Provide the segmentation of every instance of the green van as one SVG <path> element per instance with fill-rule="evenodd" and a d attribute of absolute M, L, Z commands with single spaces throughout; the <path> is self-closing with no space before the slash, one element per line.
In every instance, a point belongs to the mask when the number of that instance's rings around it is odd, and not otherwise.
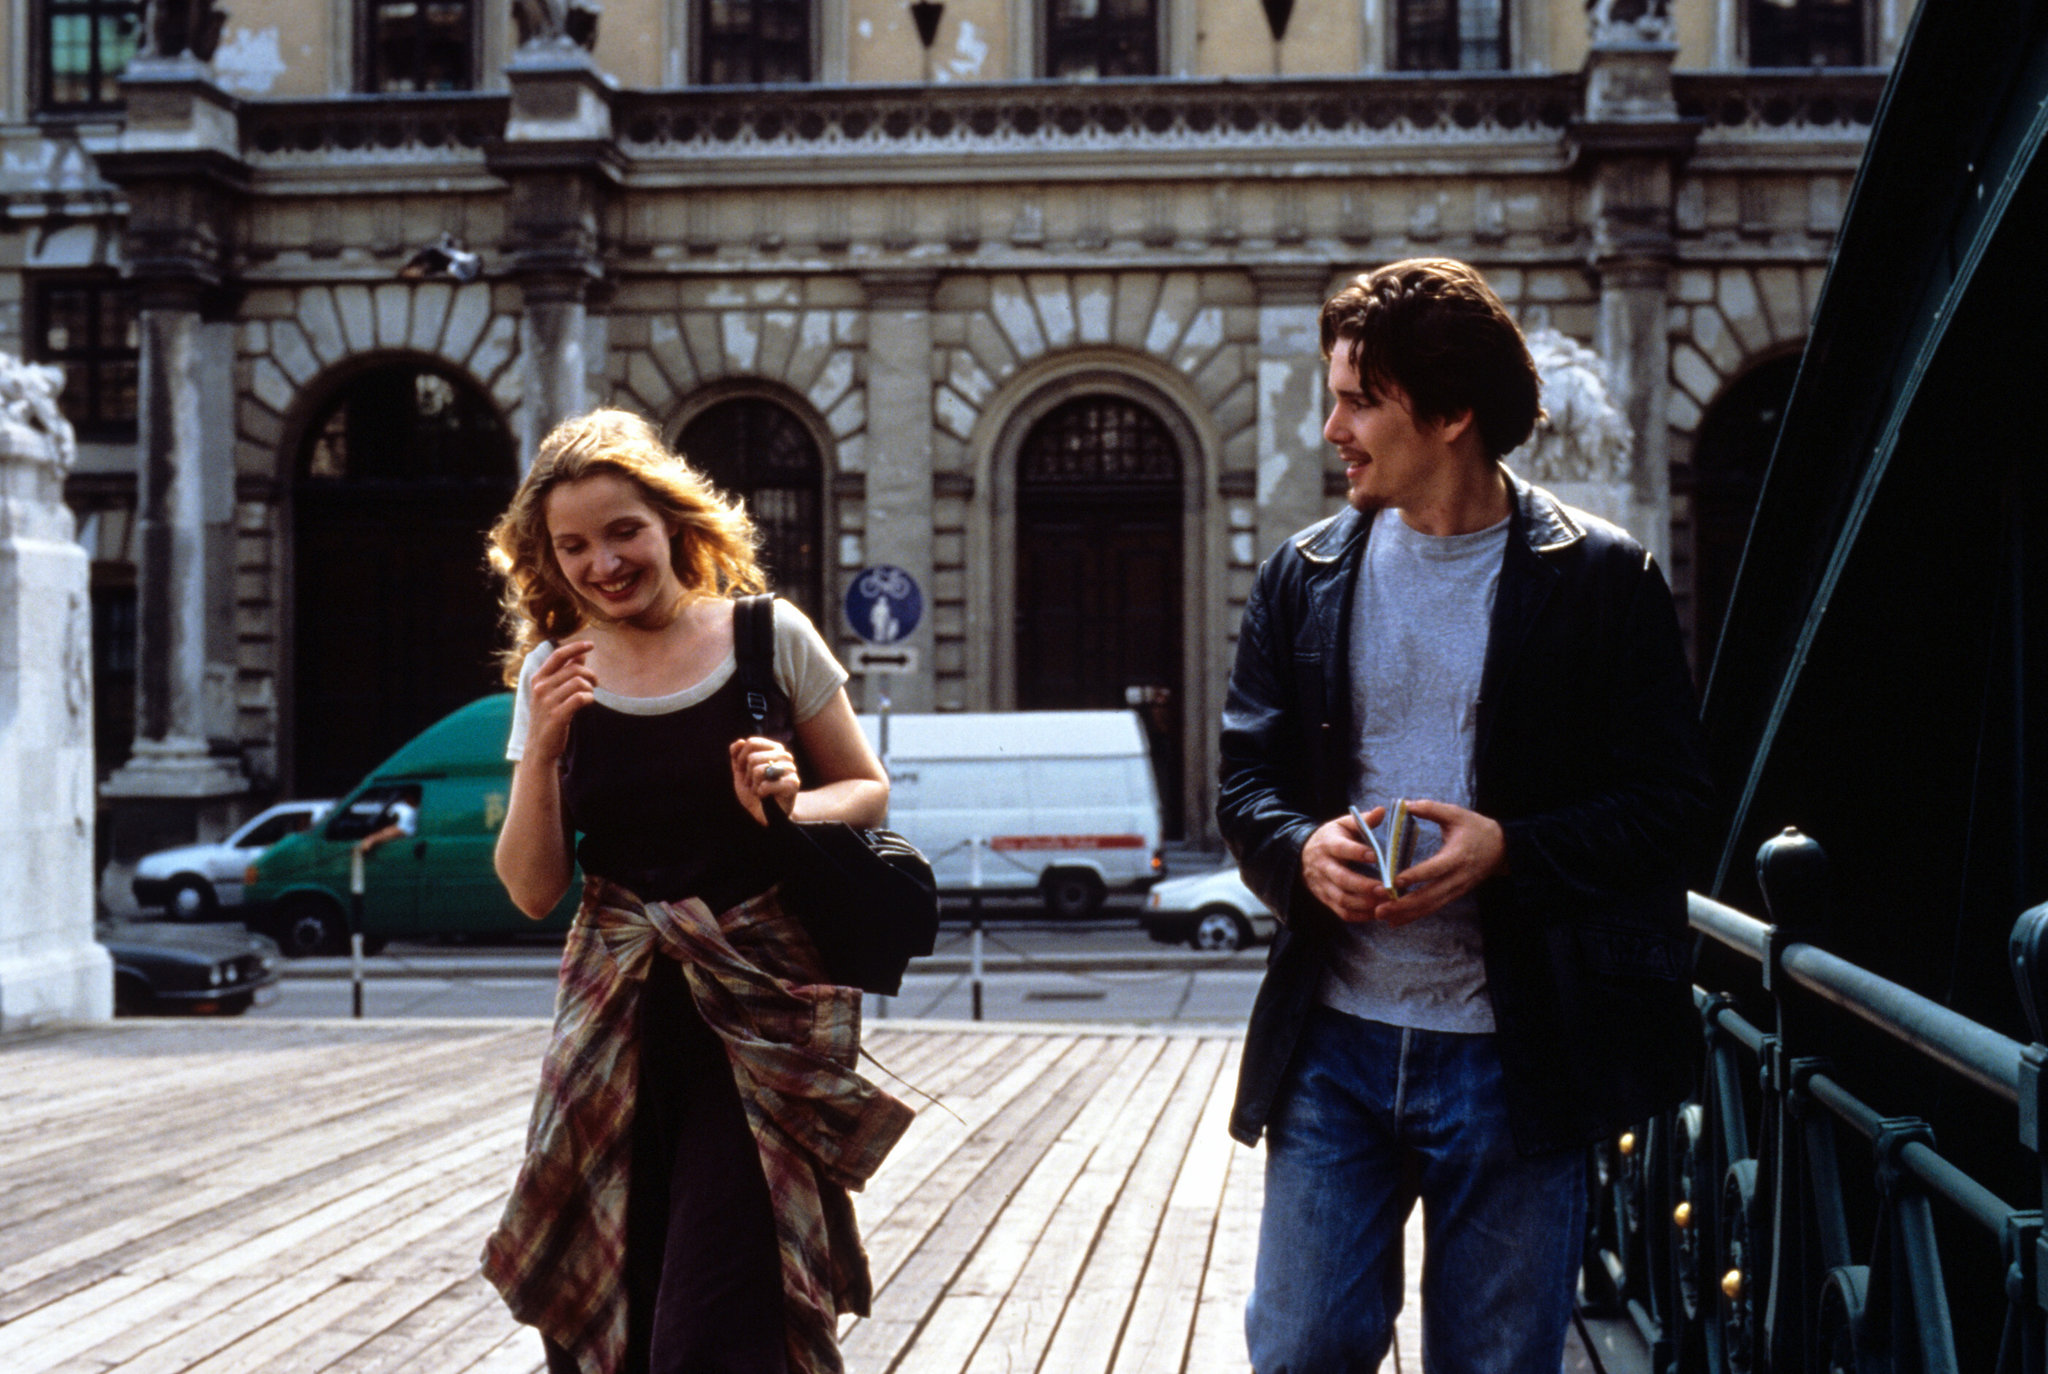
<path fill-rule="evenodd" d="M 367 949 L 394 938 L 491 935 L 567 930 L 581 894 L 577 882 L 544 921 L 530 921 L 508 899 L 493 869 L 493 849 L 509 798 L 511 765 L 504 757 L 514 697 L 504 692 L 476 700 L 440 720 L 393 753 L 335 807 L 324 824 L 288 837 L 263 852 L 245 875 L 246 924 L 274 936 L 286 954 L 296 956 L 342 952 L 347 946 L 352 844 L 382 826 L 393 803 L 403 799 L 418 808 L 416 834 L 379 847 L 367 860 L 362 926 Z"/>

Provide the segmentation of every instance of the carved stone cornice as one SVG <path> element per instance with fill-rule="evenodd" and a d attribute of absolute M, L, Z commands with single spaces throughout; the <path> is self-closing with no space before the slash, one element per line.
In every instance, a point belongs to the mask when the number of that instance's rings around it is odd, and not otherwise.
<path fill-rule="evenodd" d="M 870 308 L 883 310 L 916 311 L 930 309 L 939 274 L 932 268 L 915 267 L 895 270 L 873 270 L 861 272 L 859 278 L 868 298 Z"/>
<path fill-rule="evenodd" d="M 115 147 L 95 156 L 101 175 L 122 189 L 129 206 L 123 251 L 132 276 L 143 283 L 172 280 L 208 287 L 221 284 L 232 252 L 237 211 L 250 190 L 250 169 L 241 156 L 238 103 L 214 84 L 206 66 L 190 59 L 140 59 L 132 63 L 120 82 L 127 118 Z"/>
<path fill-rule="evenodd" d="M 1298 262 L 1254 263 L 1246 269 L 1256 287 L 1261 305 L 1310 305 L 1319 307 L 1328 294 L 1327 288 L 1334 269 L 1328 262 Z"/>

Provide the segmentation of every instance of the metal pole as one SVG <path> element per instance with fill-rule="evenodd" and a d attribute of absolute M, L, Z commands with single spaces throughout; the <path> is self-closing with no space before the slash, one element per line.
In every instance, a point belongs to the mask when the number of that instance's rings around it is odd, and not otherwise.
<path fill-rule="evenodd" d="M 362 934 L 365 885 L 365 857 L 359 849 L 352 850 L 350 877 L 350 940 L 352 996 L 352 1015 L 354 1019 L 364 1019 L 364 1003 L 363 938 Z"/>
<path fill-rule="evenodd" d="M 880 759 L 886 771 L 890 753 L 889 714 L 891 704 L 887 688 L 887 676 L 878 677 L 881 684 L 879 699 L 878 722 L 879 750 Z"/>
<path fill-rule="evenodd" d="M 971 974 L 972 1020 L 979 1022 L 983 1019 L 983 932 L 981 906 L 982 869 L 981 856 L 983 839 L 977 835 L 970 842 Z"/>

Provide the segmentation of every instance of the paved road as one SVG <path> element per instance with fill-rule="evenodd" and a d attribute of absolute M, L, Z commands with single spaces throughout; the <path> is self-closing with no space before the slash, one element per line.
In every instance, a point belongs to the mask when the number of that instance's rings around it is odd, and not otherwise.
<path fill-rule="evenodd" d="M 1085 923 L 1054 923 L 1025 919 L 993 919 L 984 925 L 982 1011 L 987 1020 L 1243 1026 L 1265 965 L 1262 949 L 1229 956 L 1164 947 L 1147 939 L 1125 912 L 1109 919 Z M 373 1018 L 543 1016 L 551 1014 L 557 951 L 547 945 L 449 946 L 397 944 L 366 963 L 365 1014 Z M 869 1017 L 970 1020 L 973 1016 L 972 931 L 966 922 L 945 922 L 933 957 L 914 966 L 899 997 L 870 1000 Z M 260 1017 L 347 1017 L 352 994 L 346 960 L 308 960 L 289 964 L 277 1000 L 249 1014 Z"/>

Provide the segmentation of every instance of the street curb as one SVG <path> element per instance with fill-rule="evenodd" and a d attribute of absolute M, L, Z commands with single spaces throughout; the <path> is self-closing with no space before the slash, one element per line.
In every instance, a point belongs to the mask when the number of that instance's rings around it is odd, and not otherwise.
<path fill-rule="evenodd" d="M 1256 947 L 1231 953 L 1163 949 L 1157 953 L 1113 954 L 984 955 L 983 970 L 989 975 L 1040 972 L 1071 974 L 1246 971 L 1263 972 L 1267 951 Z M 364 959 L 365 979 L 554 979 L 560 957 L 550 950 L 528 955 L 378 955 Z M 352 962 L 346 957 L 314 957 L 281 961 L 280 972 L 285 979 L 350 979 Z M 953 975 L 971 973 L 972 961 L 969 955 L 949 952 L 911 961 L 908 975 Z"/>

